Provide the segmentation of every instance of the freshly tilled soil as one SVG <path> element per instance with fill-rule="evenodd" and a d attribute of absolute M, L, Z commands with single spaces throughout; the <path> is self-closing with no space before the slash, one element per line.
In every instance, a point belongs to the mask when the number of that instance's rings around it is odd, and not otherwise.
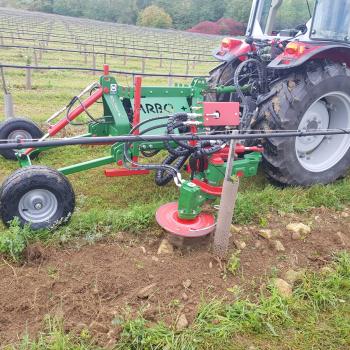
<path fill-rule="evenodd" d="M 234 277 L 226 268 L 225 261 L 221 261 L 211 254 L 210 241 L 199 244 L 185 244 L 168 255 L 157 255 L 160 239 L 136 239 L 125 233 L 121 233 L 112 240 L 99 242 L 92 245 L 57 247 L 46 247 L 37 243 L 28 247 L 24 254 L 24 263 L 20 265 L 0 258 L 0 347 L 16 341 L 27 331 L 34 338 L 44 326 L 47 315 L 64 319 L 66 330 L 78 333 L 87 328 L 102 346 L 107 344 L 112 336 L 117 340 L 118 330 L 112 321 L 126 316 L 135 317 L 141 311 L 150 324 L 162 320 L 173 327 L 180 314 L 185 314 L 190 324 L 195 317 L 198 305 L 203 299 L 222 298 L 232 301 L 235 297 L 232 287 L 238 286 L 254 299 L 260 292 L 272 270 L 277 271 L 282 279 L 287 270 L 306 268 L 317 269 L 331 261 L 333 253 L 342 250 L 350 250 L 350 211 L 339 212 L 323 209 L 318 209 L 303 215 L 270 215 L 267 229 L 272 230 L 273 238 L 269 240 L 260 236 L 259 231 L 263 228 L 256 226 L 241 226 L 232 234 L 230 252 L 237 251 L 235 244 L 240 246 L 240 267 Z M 286 227 L 290 222 L 302 222 L 312 226 L 311 234 L 298 240 L 293 239 Z M 274 240 L 279 240 L 284 247 L 285 251 L 276 251 Z"/>

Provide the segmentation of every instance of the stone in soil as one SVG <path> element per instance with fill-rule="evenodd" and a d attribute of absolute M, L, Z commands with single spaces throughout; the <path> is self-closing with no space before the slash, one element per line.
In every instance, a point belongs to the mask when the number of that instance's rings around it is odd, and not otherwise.
<path fill-rule="evenodd" d="M 273 236 L 272 230 L 268 229 L 264 229 L 260 230 L 258 234 L 262 237 L 268 240 L 270 240 L 274 237 Z"/>
<path fill-rule="evenodd" d="M 184 281 L 183 280 L 182 286 L 183 284 L 183 287 L 187 289 L 190 288 L 190 287 L 192 283 L 193 282 L 189 279 L 188 279 Z"/>
<path fill-rule="evenodd" d="M 291 223 L 286 226 L 287 230 L 305 237 L 307 235 L 311 233 L 311 229 L 310 226 L 307 225 L 302 223 Z"/>
<path fill-rule="evenodd" d="M 138 291 L 137 296 L 138 298 L 142 299 L 146 299 L 150 297 L 154 292 L 157 285 L 156 282 L 145 287 Z"/>
<path fill-rule="evenodd" d="M 275 278 L 273 282 L 274 285 L 278 291 L 280 295 L 287 298 L 292 296 L 292 287 L 289 283 L 282 279 L 279 278 Z"/>
<path fill-rule="evenodd" d="M 275 251 L 279 252 L 283 252 L 285 251 L 285 247 L 283 245 L 281 241 L 277 240 L 273 241 L 273 246 L 275 250 Z"/>
<path fill-rule="evenodd" d="M 285 280 L 292 285 L 298 282 L 302 281 L 305 274 L 305 270 L 296 271 L 292 269 L 289 269 L 285 274 Z"/>
<path fill-rule="evenodd" d="M 173 254 L 174 250 L 173 246 L 167 239 L 163 239 L 161 242 L 157 252 L 158 256 L 159 255 Z"/>
<path fill-rule="evenodd" d="M 234 240 L 234 243 L 236 247 L 240 250 L 241 250 L 245 249 L 247 245 L 246 244 L 244 241 L 236 240 Z"/>
<path fill-rule="evenodd" d="M 239 227 L 235 225 L 231 225 L 230 232 L 233 234 L 237 234 L 241 232 L 242 228 Z"/>
<path fill-rule="evenodd" d="M 181 331 L 187 328 L 189 324 L 189 323 L 185 314 L 181 314 L 178 319 L 176 323 L 176 327 L 175 327 L 177 331 Z"/>

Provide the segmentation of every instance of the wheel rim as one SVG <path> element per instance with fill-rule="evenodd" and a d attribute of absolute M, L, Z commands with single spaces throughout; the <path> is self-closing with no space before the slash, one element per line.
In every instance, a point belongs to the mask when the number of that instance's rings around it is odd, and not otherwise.
<path fill-rule="evenodd" d="M 51 192 L 45 189 L 36 189 L 30 191 L 23 195 L 20 200 L 18 208 L 22 218 L 29 222 L 34 223 L 46 222 L 50 220 L 55 214 L 57 210 L 58 206 L 58 202 L 56 196 Z"/>
<path fill-rule="evenodd" d="M 345 155 L 349 149 L 350 145 L 350 135 L 341 135 L 319 136 L 314 136 L 300 137 L 296 138 L 295 145 L 296 153 L 300 164 L 308 171 L 317 173 L 327 171 L 336 165 Z M 298 129 L 304 131 L 327 129 L 350 129 L 350 96 L 342 92 L 333 92 L 323 96 L 313 103 L 301 119 Z"/>
<path fill-rule="evenodd" d="M 20 142 L 18 141 L 32 139 L 32 136 L 28 131 L 24 130 L 14 130 L 8 135 L 7 139 L 13 141 Z"/>

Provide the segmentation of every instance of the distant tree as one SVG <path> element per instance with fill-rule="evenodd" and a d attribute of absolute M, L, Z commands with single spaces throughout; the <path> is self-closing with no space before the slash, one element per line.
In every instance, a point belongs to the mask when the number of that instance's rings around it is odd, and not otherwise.
<path fill-rule="evenodd" d="M 142 11 L 140 13 L 136 24 L 147 27 L 166 28 L 171 28 L 172 26 L 172 19 L 170 15 L 163 9 L 155 5 L 152 5 L 147 7 Z"/>
<path fill-rule="evenodd" d="M 84 1 L 85 0 L 55 0 L 54 3 L 53 8 L 53 12 L 59 14 L 68 16 L 81 17 L 83 16 L 83 11 L 85 6 Z"/>
<path fill-rule="evenodd" d="M 241 22 L 246 23 L 248 22 L 251 8 L 252 4 L 252 0 L 224 0 L 225 6 L 225 11 L 224 16 L 227 17 L 232 18 L 237 21 Z"/>

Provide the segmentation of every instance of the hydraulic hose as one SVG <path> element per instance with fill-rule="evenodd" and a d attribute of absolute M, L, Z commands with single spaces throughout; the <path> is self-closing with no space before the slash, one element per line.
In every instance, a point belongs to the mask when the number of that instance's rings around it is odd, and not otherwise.
<path fill-rule="evenodd" d="M 168 164 L 141 164 L 132 160 L 129 156 L 128 151 L 132 143 L 133 142 L 125 142 L 124 147 L 124 157 L 127 162 L 135 166 L 139 169 L 160 170 L 167 171 L 167 174 L 170 174 L 171 178 L 168 182 L 172 179 L 177 179 L 180 184 L 181 182 L 181 174 L 180 176 L 177 168 Z M 138 124 L 131 129 L 130 134 L 131 134 L 142 126 L 152 121 L 166 119 L 170 116 L 164 116 L 162 117 L 157 117 L 149 119 Z M 139 135 L 142 135 L 153 130 L 166 127 L 168 124 L 160 124 L 143 130 Z"/>

